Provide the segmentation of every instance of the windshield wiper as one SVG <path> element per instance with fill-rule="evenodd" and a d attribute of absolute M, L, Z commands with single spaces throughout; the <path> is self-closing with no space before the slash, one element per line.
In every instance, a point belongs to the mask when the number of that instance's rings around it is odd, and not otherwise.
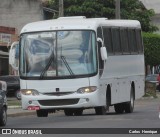
<path fill-rule="evenodd" d="M 71 76 L 75 76 L 72 70 L 66 60 L 65 56 L 61 56 L 61 58 L 69 72 Z"/>
<path fill-rule="evenodd" d="M 53 60 L 54 62 L 54 54 L 52 50 L 52 53 L 46 66 L 45 67 L 42 71 L 40 75 L 40 79 L 43 79 L 44 75 L 48 69 L 52 62 Z"/>

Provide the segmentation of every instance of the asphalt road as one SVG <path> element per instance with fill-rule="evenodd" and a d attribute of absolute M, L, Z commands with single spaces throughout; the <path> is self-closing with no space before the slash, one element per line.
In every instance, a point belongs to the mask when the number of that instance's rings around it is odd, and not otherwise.
<path fill-rule="evenodd" d="M 32 116 L 11 117 L 8 118 L 7 126 L 4 128 L 160 128 L 160 120 L 159 116 L 160 108 L 160 99 L 140 99 L 142 100 L 137 100 L 135 103 L 135 108 L 134 113 L 129 114 L 123 113 L 125 114 L 116 114 L 114 111 L 113 107 L 110 108 L 110 112 L 106 115 L 102 116 L 99 116 L 95 115 L 95 113 L 94 109 L 86 110 L 85 110 L 83 115 L 81 116 L 65 116 L 62 110 L 56 113 L 51 114 L 46 118 L 39 118 L 34 115 Z M 64 136 L 66 137 L 66 135 L 56 135 L 59 136 Z M 76 135 L 76 137 L 80 136 L 82 135 Z M 144 136 L 142 135 L 137 135 L 140 136 Z M 116 129 L 115 132 L 116 134 Z M 88 134 L 87 137 L 89 136 Z M 94 135 L 97 136 L 99 135 Z"/>

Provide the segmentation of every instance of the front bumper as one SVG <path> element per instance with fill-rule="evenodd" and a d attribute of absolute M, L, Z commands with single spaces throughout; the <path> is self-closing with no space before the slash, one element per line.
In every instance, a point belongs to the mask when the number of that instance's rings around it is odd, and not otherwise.
<path fill-rule="evenodd" d="M 102 99 L 100 99 L 99 93 L 98 91 L 94 91 L 96 92 L 82 94 L 74 93 L 69 95 L 61 96 L 53 96 L 43 95 L 41 94 L 36 96 L 28 95 L 30 96 L 24 95 L 22 95 L 22 107 L 23 109 L 27 109 L 33 106 L 36 106 L 40 108 L 41 109 L 57 109 L 74 108 L 87 108 L 91 107 L 100 106 L 104 105 Z"/>

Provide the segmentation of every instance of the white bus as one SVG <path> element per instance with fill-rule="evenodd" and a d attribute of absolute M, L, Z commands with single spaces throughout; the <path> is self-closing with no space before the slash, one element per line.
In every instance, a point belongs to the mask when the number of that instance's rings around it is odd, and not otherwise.
<path fill-rule="evenodd" d="M 97 115 L 104 115 L 109 110 L 109 106 L 115 105 L 114 106 L 116 113 L 122 113 L 124 112 L 129 113 L 133 112 L 134 106 L 134 100 L 140 98 L 144 95 L 144 59 L 143 46 L 141 34 L 141 26 L 138 20 L 109 20 L 105 18 L 94 18 L 88 19 L 84 17 L 63 17 L 51 20 L 36 22 L 28 24 L 21 30 L 19 46 L 19 67 L 20 82 L 22 101 L 22 109 L 36 110 L 38 117 L 47 117 L 49 112 L 53 112 L 56 110 L 64 110 L 65 116 L 82 115 L 84 109 L 94 108 Z M 13 59 L 16 52 L 11 47 L 10 54 L 10 64 L 15 67 L 14 65 L 16 61 Z"/>

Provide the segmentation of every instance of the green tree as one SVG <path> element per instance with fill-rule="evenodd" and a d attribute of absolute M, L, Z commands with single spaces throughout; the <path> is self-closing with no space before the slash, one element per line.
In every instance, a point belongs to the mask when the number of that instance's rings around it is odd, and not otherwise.
<path fill-rule="evenodd" d="M 86 16 L 87 18 L 96 17 L 105 17 L 109 19 L 114 19 L 115 17 L 115 0 L 64 0 L 64 15 L 67 16 Z M 135 19 L 140 21 L 142 26 L 142 30 L 146 32 L 152 32 L 157 30 L 158 28 L 150 23 L 151 19 L 151 17 L 155 14 L 153 10 L 147 10 L 142 3 L 138 0 L 121 0 L 121 18 L 124 19 Z M 49 0 L 49 8 L 54 8 L 52 9 L 58 10 L 58 1 L 60 0 Z M 58 17 L 58 14 L 57 16 L 54 17 Z"/>

